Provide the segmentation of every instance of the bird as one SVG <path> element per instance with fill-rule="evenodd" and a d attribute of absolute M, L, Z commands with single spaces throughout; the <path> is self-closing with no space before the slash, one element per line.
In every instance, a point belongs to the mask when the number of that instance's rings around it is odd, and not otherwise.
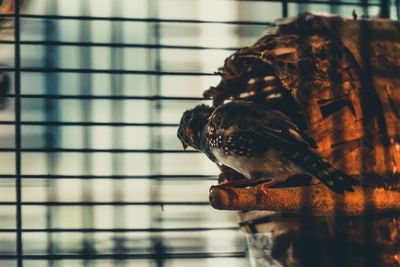
<path fill-rule="evenodd" d="M 283 112 L 265 105 L 252 102 L 237 100 L 223 104 L 216 108 L 203 104 L 198 105 L 191 109 L 186 110 L 183 114 L 178 127 L 177 136 L 185 149 L 189 146 L 205 154 L 208 158 L 219 166 L 227 166 L 244 176 L 247 181 L 256 181 L 266 179 L 271 180 L 261 188 L 267 193 L 265 189 L 276 183 L 284 181 L 288 178 L 298 175 L 307 175 L 318 179 L 334 192 L 342 194 L 346 191 L 354 191 L 353 186 L 360 185 L 356 179 L 335 168 L 316 152 L 317 145 L 313 138 L 300 128 Z M 230 187 L 244 183 L 237 181 L 232 181 L 223 186 Z"/>

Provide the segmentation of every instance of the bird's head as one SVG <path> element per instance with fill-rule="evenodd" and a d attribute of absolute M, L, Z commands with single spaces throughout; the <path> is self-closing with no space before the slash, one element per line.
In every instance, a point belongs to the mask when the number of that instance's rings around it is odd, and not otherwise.
<path fill-rule="evenodd" d="M 183 148 L 186 149 L 189 145 L 197 150 L 200 150 L 201 144 L 201 137 L 203 129 L 206 124 L 208 119 L 214 110 L 215 109 L 211 107 L 204 104 L 198 105 L 192 109 L 186 110 L 183 115 L 181 119 L 177 133 L 177 136 L 182 143 Z"/>

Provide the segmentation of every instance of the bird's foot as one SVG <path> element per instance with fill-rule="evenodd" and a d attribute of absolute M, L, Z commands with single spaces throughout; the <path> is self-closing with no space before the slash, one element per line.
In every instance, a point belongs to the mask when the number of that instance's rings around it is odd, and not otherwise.
<path fill-rule="evenodd" d="M 216 188 L 224 188 L 224 189 L 228 187 L 233 187 L 238 186 L 249 185 L 252 183 L 247 179 L 239 179 L 241 180 L 237 180 L 227 181 L 223 182 L 217 185 L 214 185 L 210 187 L 210 191 Z"/>
<path fill-rule="evenodd" d="M 209 190 L 210 192 L 215 189 L 217 188 L 227 190 L 230 192 L 234 199 L 234 201 L 238 201 L 239 197 L 239 195 L 235 188 L 232 186 L 231 186 L 224 184 L 219 184 L 217 185 L 212 185 Z"/>
<path fill-rule="evenodd" d="M 269 181 L 257 186 L 258 187 L 263 191 L 266 196 L 270 198 L 270 196 L 267 189 L 276 184 L 280 182 L 281 181 L 276 180 L 272 180 L 270 181 Z"/>
<path fill-rule="evenodd" d="M 210 191 L 211 191 L 217 188 L 227 190 L 231 192 L 236 202 L 239 198 L 239 195 L 235 188 L 233 187 L 238 186 L 251 184 L 250 183 L 248 179 L 239 179 L 241 180 L 236 180 L 223 182 L 217 185 L 212 185 L 209 190 Z"/>

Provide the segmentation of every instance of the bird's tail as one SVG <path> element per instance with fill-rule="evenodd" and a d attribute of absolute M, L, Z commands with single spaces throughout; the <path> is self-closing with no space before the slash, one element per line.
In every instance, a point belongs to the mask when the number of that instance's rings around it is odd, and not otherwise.
<path fill-rule="evenodd" d="M 342 172 L 335 168 L 330 164 L 319 156 L 315 154 L 310 151 L 302 152 L 296 152 L 290 153 L 290 156 L 294 162 L 303 168 L 322 182 L 329 188 L 333 191 L 337 193 L 343 193 L 345 190 L 353 192 L 354 191 L 353 186 L 360 185 L 359 181 L 352 177 Z"/>

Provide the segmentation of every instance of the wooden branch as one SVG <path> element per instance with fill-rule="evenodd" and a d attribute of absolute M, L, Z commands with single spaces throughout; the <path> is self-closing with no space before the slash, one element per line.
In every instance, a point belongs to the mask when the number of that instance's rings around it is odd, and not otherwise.
<path fill-rule="evenodd" d="M 264 210 L 284 212 L 290 212 L 302 214 L 306 213 L 318 216 L 343 215 L 357 216 L 361 215 L 400 211 L 400 192 L 381 188 L 376 188 L 364 189 L 360 187 L 356 187 L 354 192 L 345 192 L 344 195 L 336 194 L 323 185 L 313 185 L 315 186 L 283 188 L 272 188 L 268 189 L 269 196 L 265 195 L 261 189 L 257 188 L 237 188 L 238 198 L 232 191 L 224 189 L 218 188 L 211 191 L 209 197 L 210 203 L 215 209 L 226 210 Z"/>

